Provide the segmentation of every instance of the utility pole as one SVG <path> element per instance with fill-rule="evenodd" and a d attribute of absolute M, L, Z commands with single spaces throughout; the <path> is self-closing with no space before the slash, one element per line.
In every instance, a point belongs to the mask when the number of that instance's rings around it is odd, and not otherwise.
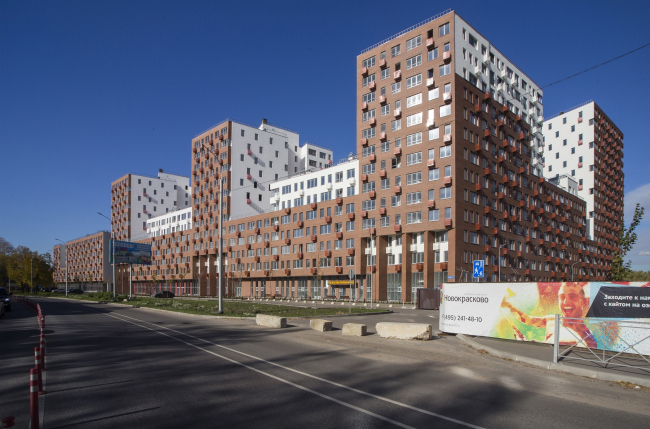
<path fill-rule="evenodd" d="M 61 242 L 64 246 L 65 254 L 66 274 L 66 297 L 68 297 L 68 264 L 67 251 L 67 247 L 66 243 L 59 239 L 54 239 Z"/>
<path fill-rule="evenodd" d="M 112 275 L 113 291 L 113 295 L 114 301 L 116 298 L 116 284 L 115 265 L 116 261 L 115 248 L 115 240 L 114 236 L 113 225 L 111 221 L 111 236 L 112 252 L 113 260 Z M 110 223 L 111 219 L 104 215 L 98 212 L 96 213 L 109 220 Z"/>

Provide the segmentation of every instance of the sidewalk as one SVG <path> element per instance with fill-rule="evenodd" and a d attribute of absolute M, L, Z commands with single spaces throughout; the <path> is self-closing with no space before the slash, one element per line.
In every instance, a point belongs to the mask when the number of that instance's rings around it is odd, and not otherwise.
<path fill-rule="evenodd" d="M 482 349 L 497 357 L 519 361 L 533 365 L 583 376 L 611 381 L 622 381 L 650 387 L 650 363 L 644 362 L 640 356 L 633 360 L 628 356 L 623 355 L 614 361 L 618 363 L 636 364 L 642 368 L 633 368 L 585 360 L 567 359 L 560 359 L 557 365 L 553 363 L 553 345 L 537 343 L 481 337 L 466 336 L 458 334 L 458 339 L 476 349 Z M 596 360 L 596 356 L 587 349 L 577 349 L 569 354 L 570 357 L 580 357 L 585 359 Z"/>

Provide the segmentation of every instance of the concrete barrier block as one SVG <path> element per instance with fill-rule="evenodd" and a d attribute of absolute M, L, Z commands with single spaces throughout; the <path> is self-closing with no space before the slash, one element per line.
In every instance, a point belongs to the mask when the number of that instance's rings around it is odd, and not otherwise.
<path fill-rule="evenodd" d="M 256 324 L 262 326 L 277 328 L 286 328 L 287 324 L 287 319 L 283 317 L 269 315 L 257 314 L 256 317 Z"/>
<path fill-rule="evenodd" d="M 343 325 L 342 331 L 342 335 L 355 336 L 365 336 L 367 333 L 367 327 L 365 324 L 347 323 Z"/>
<path fill-rule="evenodd" d="M 403 323 L 381 322 L 376 324 L 376 331 L 379 336 L 383 338 L 413 340 L 430 340 L 432 335 L 432 327 L 430 324 L 410 323 Z"/>
<path fill-rule="evenodd" d="M 310 328 L 320 332 L 332 331 L 332 321 L 327 320 L 323 319 L 310 319 Z"/>

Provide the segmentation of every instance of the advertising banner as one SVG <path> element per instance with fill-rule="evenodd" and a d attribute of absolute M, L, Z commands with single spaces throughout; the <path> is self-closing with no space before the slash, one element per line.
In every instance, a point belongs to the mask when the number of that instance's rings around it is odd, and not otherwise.
<path fill-rule="evenodd" d="M 147 244 L 122 241 L 115 241 L 116 264 L 132 264 L 151 265 L 152 255 L 151 245 Z M 113 263 L 113 247 L 111 239 L 110 250 L 110 263 Z"/>
<path fill-rule="evenodd" d="M 620 351 L 648 336 L 648 330 L 640 331 L 628 322 L 650 322 L 650 283 L 638 282 L 569 282 L 531 283 L 443 283 L 440 313 L 440 329 L 444 332 L 554 344 L 555 338 L 555 313 L 567 318 L 587 318 L 583 321 L 566 319 L 560 331 L 560 344 L 594 347 L 607 350 Z M 639 353 L 650 354 L 650 340 L 638 344 Z M 588 318 L 594 318 L 592 323 Z"/>

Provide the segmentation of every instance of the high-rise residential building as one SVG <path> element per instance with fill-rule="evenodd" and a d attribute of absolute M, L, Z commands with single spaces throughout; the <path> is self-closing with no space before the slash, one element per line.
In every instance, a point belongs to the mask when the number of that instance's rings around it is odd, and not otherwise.
<path fill-rule="evenodd" d="M 68 289 L 81 288 L 88 291 L 106 290 L 106 285 L 112 283 L 111 266 L 109 262 L 110 232 L 102 231 L 66 242 L 65 245 L 57 245 L 53 247 L 53 255 L 54 281 L 60 288 L 66 284 L 66 260 L 67 263 Z"/>
<path fill-rule="evenodd" d="M 597 243 L 609 257 L 617 244 L 616 232 L 620 227 L 619 222 L 623 214 L 624 179 L 623 166 L 623 133 L 594 101 L 589 101 L 544 120 L 545 166 L 544 175 L 551 181 L 557 181 L 561 184 L 565 181 L 572 181 L 578 195 L 586 201 L 587 211 L 587 237 Z"/>
<path fill-rule="evenodd" d="M 117 240 L 126 241 L 133 241 L 147 237 L 147 220 L 158 215 L 188 207 L 191 203 L 190 199 L 189 180 L 187 176 L 165 173 L 160 169 L 156 178 L 129 173 L 111 183 L 111 226 Z"/>
<path fill-rule="evenodd" d="M 258 128 L 228 119 L 192 138 L 191 230 L 164 231 L 142 241 L 153 244 L 153 266 L 134 268 L 135 292 L 148 291 L 148 284 L 155 279 L 164 287 L 178 284 L 184 294 L 216 295 L 217 291 L 219 218 L 222 214 L 224 289 L 229 295 L 324 299 L 369 299 L 394 302 L 415 300 L 417 289 L 455 281 L 501 281 L 604 280 L 612 255 L 604 254 L 596 241 L 587 239 L 587 201 L 579 196 L 579 184 L 566 174 L 548 181 L 544 176 L 543 99 L 539 86 L 480 33 L 451 10 L 424 21 L 362 51 L 357 60 L 357 154 L 333 163 L 331 152 L 308 143 L 300 147 L 298 133 L 263 122 Z M 616 166 L 599 153 L 599 168 L 610 169 L 594 186 L 607 186 Z M 473 278 L 472 267 L 475 260 L 485 261 L 485 278 Z M 617 131 L 609 131 L 604 120 L 604 139 L 615 139 Z M 613 205 L 596 199 L 594 211 Z M 350 271 L 359 289 L 350 289 Z"/>

